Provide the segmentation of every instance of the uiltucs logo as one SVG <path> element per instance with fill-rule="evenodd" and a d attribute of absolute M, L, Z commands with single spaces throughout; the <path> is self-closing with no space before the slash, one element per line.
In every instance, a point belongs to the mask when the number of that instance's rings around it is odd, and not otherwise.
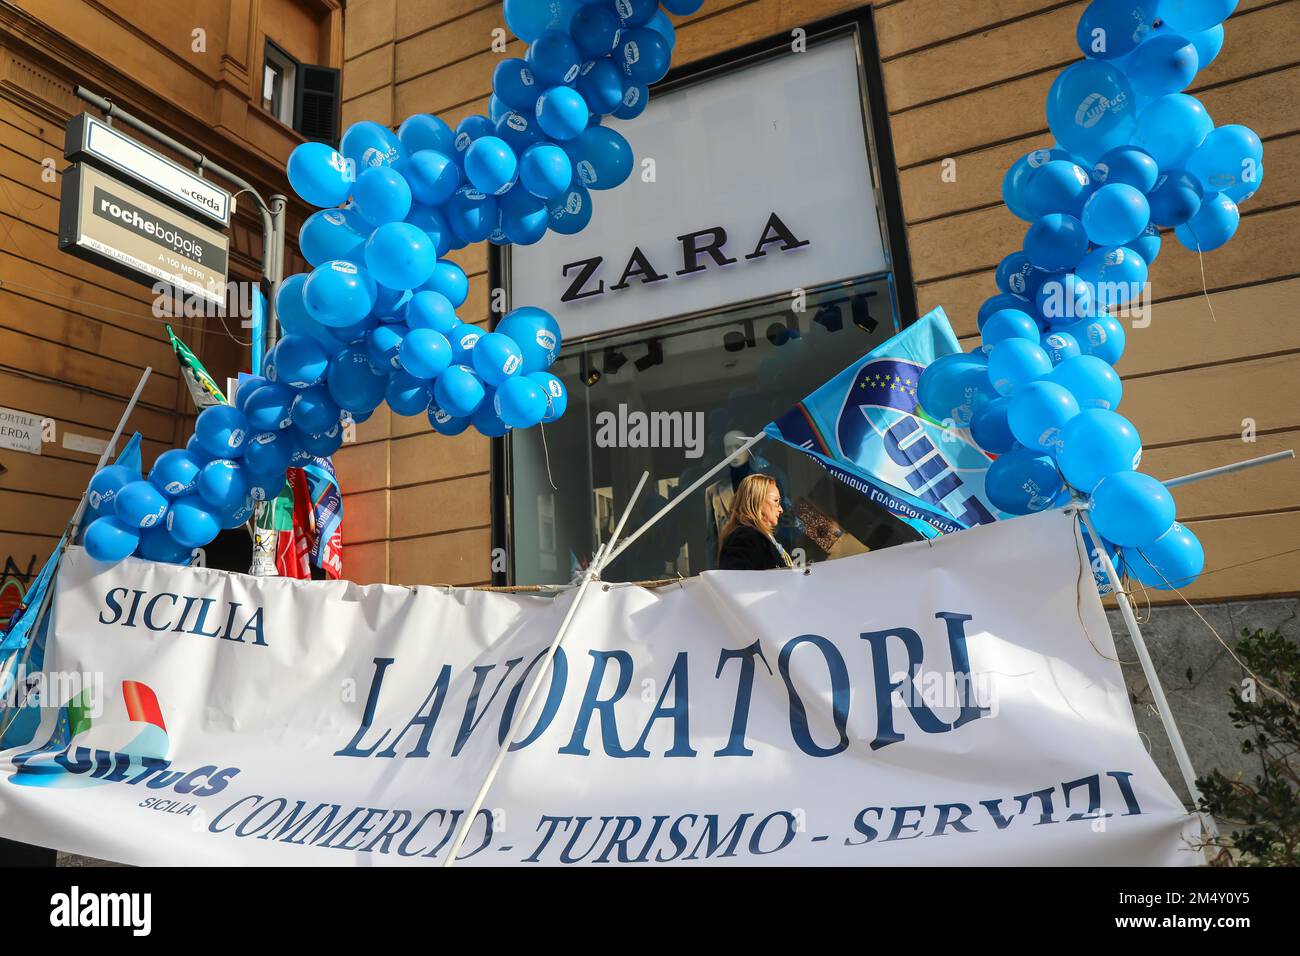
<path fill-rule="evenodd" d="M 148 684 L 125 679 L 121 686 L 121 709 L 99 718 L 89 688 L 63 702 L 50 737 L 43 746 L 13 756 L 9 783 L 20 786 L 60 789 L 81 789 L 113 783 L 140 785 L 152 790 L 169 790 L 185 796 L 206 797 L 220 793 L 240 769 L 205 765 L 191 771 L 169 769 L 169 738 L 157 695 Z M 77 740 L 93 733 L 93 746 L 79 746 Z M 150 799 L 145 805 L 152 806 L 158 801 Z"/>

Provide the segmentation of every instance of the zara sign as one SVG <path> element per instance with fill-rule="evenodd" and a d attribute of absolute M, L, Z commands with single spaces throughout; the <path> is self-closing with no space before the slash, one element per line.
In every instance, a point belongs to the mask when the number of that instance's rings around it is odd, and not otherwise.
<path fill-rule="evenodd" d="M 547 235 L 539 244 L 507 248 L 510 302 L 544 307 L 558 318 L 566 341 L 808 289 L 854 277 L 882 275 L 889 271 L 867 137 L 855 38 L 845 36 L 652 97 L 646 112 L 633 122 L 609 121 L 631 144 L 638 163 L 629 179 L 615 190 L 592 192 L 594 214 L 590 225 L 576 236 Z"/>

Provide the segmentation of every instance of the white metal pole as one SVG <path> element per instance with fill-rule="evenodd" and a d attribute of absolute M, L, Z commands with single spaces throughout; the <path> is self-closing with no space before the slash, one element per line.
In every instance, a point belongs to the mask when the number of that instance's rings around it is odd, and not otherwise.
<path fill-rule="evenodd" d="M 1256 467 L 1273 462 L 1291 459 L 1295 459 L 1295 451 L 1289 449 L 1284 451 L 1202 471 L 1167 480 L 1161 483 L 1168 489 L 1214 477 Z"/>
<path fill-rule="evenodd" d="M 679 493 L 650 518 L 634 533 L 624 540 L 623 544 L 608 554 L 605 564 L 611 563 L 626 549 L 670 511 L 683 501 L 695 490 L 720 471 L 737 456 L 751 448 L 766 437 L 766 433 L 761 431 L 756 435 L 750 437 L 746 443 Z"/>
<path fill-rule="evenodd" d="M 447 868 L 453 867 L 459 853 L 513 742 L 528 718 L 531 705 L 543 682 L 550 674 L 553 659 L 564 640 L 588 587 L 598 576 L 605 563 L 604 556 L 615 543 L 649 475 L 647 470 L 642 476 L 621 517 L 609 542 L 600 546 L 584 573 L 564 618 L 512 720 L 509 730 L 499 747 L 493 762 L 459 828 L 447 855 L 440 866 Z"/>
<path fill-rule="evenodd" d="M 1202 795 L 1195 782 L 1196 774 L 1174 719 L 1138 624 L 1131 604 L 1123 590 L 1120 578 L 1090 518 L 1088 503 L 1077 500 L 1076 505 L 1081 519 L 1089 533 L 1106 572 L 1128 631 L 1137 652 L 1148 685 L 1152 692 L 1161 721 L 1172 748 L 1184 782 L 1194 802 L 1199 805 Z M 1219 833 L 1216 822 L 1210 815 L 1197 809 L 1202 824 L 1212 838 L 1218 839 Z"/>

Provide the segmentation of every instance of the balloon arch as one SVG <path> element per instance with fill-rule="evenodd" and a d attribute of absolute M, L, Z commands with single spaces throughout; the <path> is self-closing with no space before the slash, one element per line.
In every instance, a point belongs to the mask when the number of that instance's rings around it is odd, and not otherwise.
<path fill-rule="evenodd" d="M 625 182 L 635 164 L 631 147 L 603 118 L 635 119 L 669 67 L 676 36 L 667 14 L 694 14 L 700 0 L 504 0 L 506 25 L 529 46 L 526 57 L 504 59 L 494 68 L 489 116 L 467 116 L 454 130 L 436 116 L 417 113 L 393 131 L 378 123 L 361 121 L 345 130 L 338 151 L 323 143 L 304 143 L 288 158 L 288 180 L 301 198 L 319 208 L 301 227 L 300 248 L 313 270 L 284 280 L 274 302 L 285 335 L 268 353 L 261 374 L 239 387 L 236 403 L 203 410 L 188 446 L 161 454 L 147 479 L 114 464 L 92 478 L 86 548 L 97 560 L 144 559 L 184 563 L 223 529 L 238 527 L 282 487 L 286 468 L 335 453 L 342 443 L 341 418 L 362 422 L 384 401 L 397 415 L 426 415 L 434 431 L 453 436 L 472 427 L 489 438 L 560 418 L 568 401 L 562 381 L 547 371 L 562 347 L 558 322 L 541 308 L 518 307 L 487 334 L 455 315 L 468 296 L 468 277 L 446 254 L 475 242 L 533 244 L 549 232 L 573 235 L 590 223 L 594 193 Z M 1124 352 L 1125 329 L 1113 313 L 1141 295 L 1165 228 L 1198 253 L 1218 248 L 1236 232 L 1239 205 L 1256 191 L 1263 175 L 1261 140 L 1242 125 L 1215 127 L 1201 102 L 1182 92 L 1218 54 L 1235 0 L 1094 0 L 1083 12 L 1076 35 L 1085 59 L 1066 68 L 1051 85 L 1045 109 L 1056 144 L 1021 156 L 1003 178 L 1007 209 L 1030 224 L 1021 250 L 1010 253 L 995 271 L 999 289 L 979 310 L 980 346 L 933 362 L 919 381 L 919 403 L 936 420 L 949 421 L 992 458 L 986 485 L 992 504 L 1013 515 L 1061 505 L 1075 491 L 1090 495 L 1094 523 L 1112 555 L 1122 548 L 1128 572 L 1152 587 L 1185 586 L 1199 574 L 1205 557 L 1194 535 L 1175 520 L 1173 499 L 1158 481 L 1136 471 L 1142 448 L 1136 428 L 1117 412 L 1123 387 L 1113 368 Z"/>

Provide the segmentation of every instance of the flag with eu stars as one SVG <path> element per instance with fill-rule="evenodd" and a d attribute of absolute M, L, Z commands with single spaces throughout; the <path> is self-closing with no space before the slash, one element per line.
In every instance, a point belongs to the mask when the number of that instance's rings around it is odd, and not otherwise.
<path fill-rule="evenodd" d="M 991 459 L 971 440 L 966 430 L 946 426 L 925 413 L 917 401 L 918 380 L 926 365 L 938 358 L 961 350 L 942 308 L 936 308 L 853 364 L 765 428 L 766 434 L 807 454 L 834 475 L 929 538 L 996 520 L 1001 515 L 986 499 L 983 480 Z"/>

